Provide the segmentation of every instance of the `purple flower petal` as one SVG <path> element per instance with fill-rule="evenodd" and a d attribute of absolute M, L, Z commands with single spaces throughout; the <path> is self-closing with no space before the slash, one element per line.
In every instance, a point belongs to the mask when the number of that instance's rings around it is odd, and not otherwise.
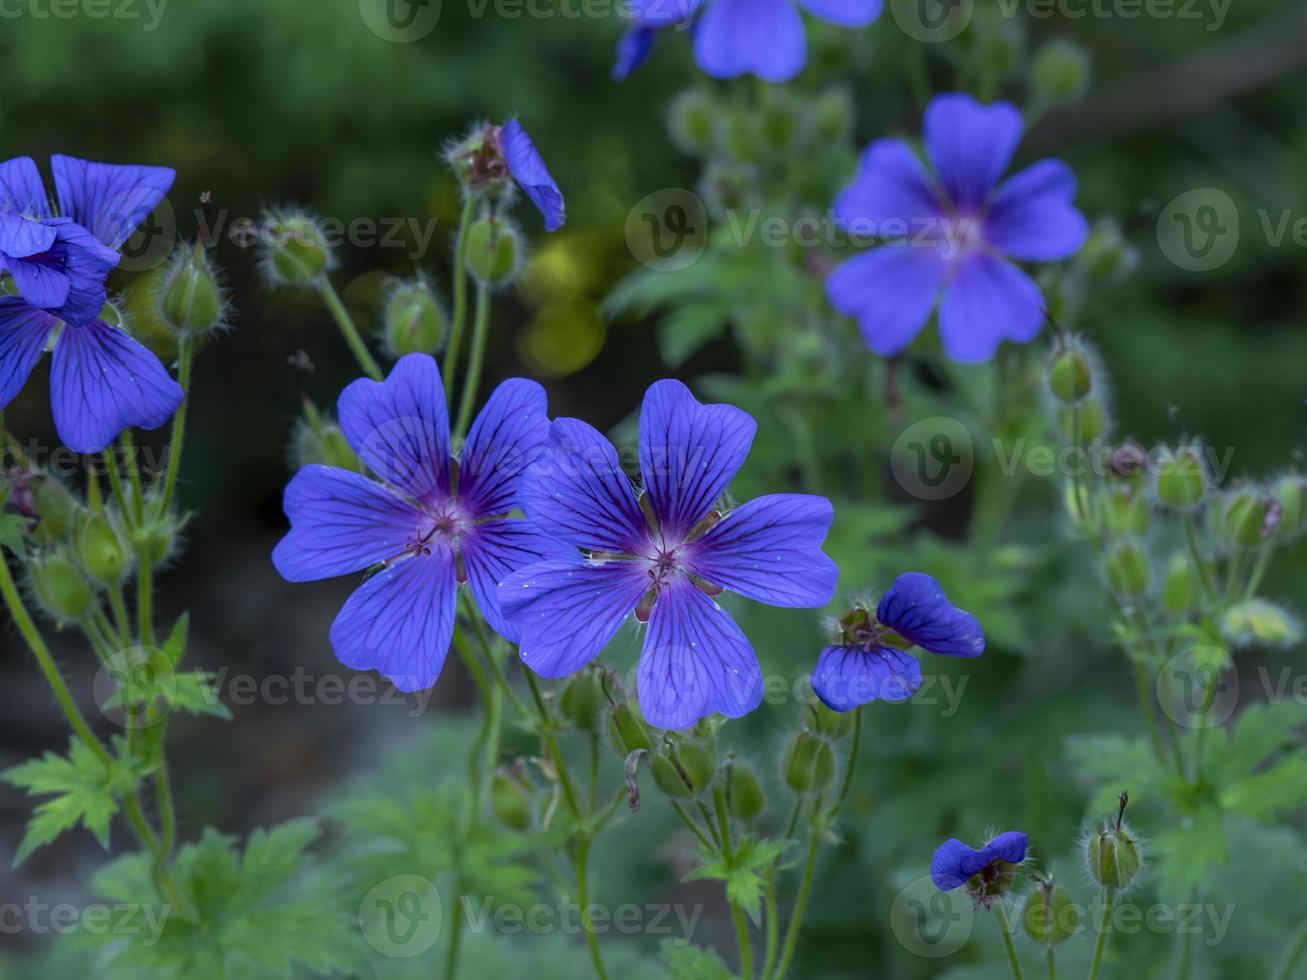
<path fill-rule="evenodd" d="M 695 59 L 704 72 L 716 78 L 729 79 L 751 72 L 766 81 L 776 83 L 788 81 L 801 71 L 806 61 L 806 40 L 801 16 L 791 0 L 714 0 L 700 17 L 694 39 Z"/>
<path fill-rule="evenodd" d="M 539 531 L 583 550 L 630 553 L 647 537 L 647 523 L 637 504 L 630 483 L 611 444 L 594 428 L 579 420 L 559 418 L 550 425 L 549 442 L 539 458 L 522 475 L 517 502 Z"/>
<path fill-rule="evenodd" d="M 835 268 L 826 281 L 826 292 L 831 305 L 839 312 L 857 317 L 860 331 L 869 348 L 884 357 L 896 355 L 909 345 L 926 324 L 937 300 L 948 266 L 936 250 L 910 245 L 879 247 L 850 259 Z"/>
<path fill-rule="evenodd" d="M 610 76 L 615 81 L 623 81 L 642 65 L 650 55 L 657 31 L 654 27 L 637 25 L 627 29 L 620 38 L 617 47 L 617 57 Z"/>
<path fill-rule="evenodd" d="M 499 585 L 514 572 L 549 559 L 573 558 L 559 543 L 536 532 L 528 521 L 517 519 L 505 519 L 485 522 L 476 526 L 475 533 L 464 539 L 461 549 L 470 588 L 484 618 L 497 633 L 511 642 L 518 642 L 521 632 L 502 612 L 498 593 Z"/>
<path fill-rule="evenodd" d="M 1068 258 L 1080 249 L 1088 235 L 1085 217 L 1072 204 L 1078 183 L 1070 169 L 1061 161 L 1050 159 L 1039 162 L 1009 178 L 997 191 L 984 223 L 985 239 L 1010 256 L 1027 261 L 1055 261 Z"/>
<path fill-rule="evenodd" d="M 991 358 L 1004 339 L 1025 344 L 1036 337 L 1044 323 L 1044 300 L 1038 288 L 1029 276 L 1010 263 L 985 254 L 973 254 L 960 263 L 953 280 L 946 290 L 940 306 L 939 329 L 943 346 L 953 360 L 961 362 L 983 362 Z"/>
<path fill-rule="evenodd" d="M 54 179 L 62 214 L 88 229 L 103 245 L 117 249 L 156 208 L 173 184 L 176 172 L 169 168 L 134 165 L 118 165 L 92 162 L 56 154 L 52 159 Z"/>
<path fill-rule="evenodd" d="M 610 641 L 651 583 L 643 566 L 634 562 L 614 561 L 599 564 L 576 559 L 546 561 L 526 567 L 504 579 L 497 592 L 502 613 L 520 633 L 520 657 L 531 670 L 543 677 L 564 677 L 584 667 Z"/>
<path fill-rule="evenodd" d="M 924 123 L 924 135 L 928 153 L 943 186 L 959 209 L 965 212 L 972 211 L 984 202 L 1009 164 L 1022 133 L 1023 123 L 1020 112 L 1006 101 L 984 106 L 970 95 L 956 93 L 936 96 L 927 107 Z"/>
<path fill-rule="evenodd" d="M 65 325 L 54 347 L 51 381 L 52 408 L 57 431 L 63 443 L 78 453 L 100 452 L 125 428 L 155 429 L 169 420 L 180 404 L 184 393 L 153 353 L 129 337 L 126 333 L 97 320 L 82 326 Z"/>
<path fill-rule="evenodd" d="M 834 215 L 841 225 L 856 235 L 909 240 L 940 220 L 944 212 L 937 193 L 917 156 L 905 142 L 895 139 L 882 139 L 869 144 L 863 152 L 855 179 L 837 198 L 834 204 Z"/>
<path fill-rule="evenodd" d="M 398 360 L 383 383 L 364 378 L 352 382 L 338 397 L 338 417 L 343 433 L 362 461 L 385 482 L 418 500 L 428 501 L 438 492 L 449 490 L 450 481 L 450 440 L 448 414 L 439 372 L 435 360 L 426 354 L 409 354 Z"/>
<path fill-rule="evenodd" d="M 812 675 L 812 684 L 816 695 L 832 710 L 844 712 L 876 700 L 895 702 L 909 699 L 921 685 L 921 664 L 911 655 L 890 647 L 877 647 L 869 650 L 850 646 L 831 646 L 823 650 Z"/>
<path fill-rule="evenodd" d="M 799 5 L 815 17 L 830 23 L 845 27 L 859 27 L 868 25 L 878 18 L 882 9 L 882 0 L 798 0 Z"/>
<path fill-rule="evenodd" d="M 963 885 L 989 862 L 979 852 L 956 839 L 951 839 L 940 845 L 933 856 L 930 873 L 933 882 L 940 891 L 950 891 Z"/>
<path fill-rule="evenodd" d="M 0 210 L 41 218 L 51 216 L 49 201 L 37 167 L 33 159 L 29 157 L 19 157 L 0 163 Z"/>
<path fill-rule="evenodd" d="M 53 310 L 62 307 L 68 300 L 72 284 L 70 278 L 57 266 L 61 264 L 46 252 L 34 258 L 9 258 L 4 265 L 13 277 L 14 285 L 25 302 L 40 309 Z M 103 307 L 104 290 L 101 284 L 100 291 L 102 301 L 96 312 Z"/>
<path fill-rule="evenodd" d="M 43 311 L 34 309 L 18 297 L 0 297 L 0 409 L 4 408 L 19 393 L 43 352 L 46 341 L 57 323 L 56 319 Z"/>
<path fill-rule="evenodd" d="M 16 212 L 0 211 L 0 253 L 11 258 L 24 258 L 47 251 L 53 246 L 56 238 L 56 230 L 50 223 L 32 218 Z"/>
<path fill-rule="evenodd" d="M 352 594 L 333 623 L 329 638 L 340 663 L 357 670 L 376 669 L 400 690 L 407 692 L 429 689 L 439 677 L 448 652 L 454 626 L 456 591 L 453 557 L 449 549 L 438 548 L 429 555 L 419 555 L 400 562 L 372 576 Z"/>
<path fill-rule="evenodd" d="M 522 127 L 517 119 L 512 119 L 502 127 L 501 138 L 503 153 L 509 172 L 544 217 L 546 230 L 552 232 L 561 227 L 566 221 L 565 203 L 561 190 L 549 171 L 533 142 Z"/>
<path fill-rule="evenodd" d="M 664 586 L 653 609 L 639 664 L 637 686 L 641 712 L 650 725 L 664 729 L 684 729 L 714 712 L 737 718 L 755 709 L 761 701 L 763 690 L 760 666 L 750 644 L 728 613 L 684 578 Z"/>
<path fill-rule="evenodd" d="M 999 860 L 1005 861 L 1012 864 L 1020 864 L 1025 858 L 1028 846 L 1028 835 L 1018 831 L 1008 831 L 999 835 L 985 845 L 981 852 L 986 864 Z"/>
<path fill-rule="evenodd" d="M 287 581 L 311 581 L 357 572 L 376 564 L 402 556 L 416 537 L 423 515 L 414 505 L 359 473 L 313 463 L 300 469 L 286 488 L 283 506 L 292 528 L 273 551 L 273 563 Z"/>
<path fill-rule="evenodd" d="M 505 514 L 514 508 L 520 476 L 544 449 L 549 431 L 546 393 L 537 382 L 521 379 L 511 379 L 496 387 L 473 423 L 460 455 L 458 493 L 478 515 Z"/>
<path fill-rule="evenodd" d="M 756 498 L 731 511 L 725 518 L 691 546 L 688 560 L 695 573 L 710 583 L 764 603 L 781 607 L 816 608 L 825 605 L 834 594 L 839 574 L 837 566 L 820 549 L 834 516 L 831 501 L 817 495 L 779 494 Z"/>
<path fill-rule="evenodd" d="M 923 573 L 906 573 L 897 577 L 878 605 L 876 617 L 880 623 L 896 632 L 910 642 L 932 653 L 951 656 L 974 657 L 983 653 L 985 646 L 984 636 L 976 617 L 951 605 L 937 581 Z"/>
<path fill-rule="evenodd" d="M 31 305 L 48 310 L 67 322 L 81 326 L 100 316 L 106 299 L 105 278 L 119 261 L 118 253 L 104 246 L 88 231 L 67 218 L 44 219 L 43 224 L 53 232 L 55 239 L 49 250 L 24 258 L 9 257 L 6 264 L 21 294 Z"/>
<path fill-rule="evenodd" d="M 756 429 L 756 422 L 746 413 L 731 405 L 702 405 L 684 384 L 675 380 L 658 381 L 646 391 L 639 421 L 640 461 L 645 490 L 664 535 L 675 536 L 687 532 L 710 511 L 747 457 Z"/>
<path fill-rule="evenodd" d="M 688 19 L 700 5 L 700 0 L 630 0 L 626 9 L 628 17 L 636 24 L 650 26 L 668 26 L 680 23 Z"/>

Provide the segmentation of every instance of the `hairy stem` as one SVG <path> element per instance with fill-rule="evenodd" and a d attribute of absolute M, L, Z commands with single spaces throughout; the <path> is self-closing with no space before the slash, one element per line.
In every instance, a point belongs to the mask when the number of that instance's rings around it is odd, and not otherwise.
<path fill-rule="evenodd" d="M 315 278 L 315 285 L 323 301 L 339 328 L 346 343 L 363 371 L 371 378 L 378 381 L 383 379 L 382 371 L 364 343 L 358 330 L 327 275 L 324 271 Z"/>

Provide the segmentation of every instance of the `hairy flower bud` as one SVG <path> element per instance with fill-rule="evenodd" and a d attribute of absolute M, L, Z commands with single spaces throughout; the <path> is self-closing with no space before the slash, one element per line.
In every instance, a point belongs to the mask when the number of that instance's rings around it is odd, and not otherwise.
<path fill-rule="evenodd" d="M 33 473 L 27 483 L 31 510 L 38 522 L 32 532 L 33 540 L 42 545 L 52 545 L 67 540 L 82 509 L 81 505 L 66 487 L 55 477 L 42 473 Z"/>
<path fill-rule="evenodd" d="M 500 766 L 495 772 L 491 782 L 490 795 L 493 810 L 497 819 L 506 827 L 521 832 L 528 830 L 532 822 L 532 804 L 530 795 L 520 781 L 507 770 Z"/>
<path fill-rule="evenodd" d="M 1056 419 L 1059 432 L 1066 440 L 1071 441 L 1079 437 L 1079 441 L 1085 445 L 1107 436 L 1109 422 L 1106 410 L 1102 401 L 1095 397 L 1089 396 L 1075 404 L 1058 403 L 1056 407 Z"/>
<path fill-rule="evenodd" d="M 836 711 L 819 702 L 812 707 L 813 715 L 811 723 L 813 730 L 825 736 L 833 741 L 839 741 L 851 734 L 855 723 L 855 713 L 851 711 Z"/>
<path fill-rule="evenodd" d="M 1187 512 L 1197 508 L 1206 497 L 1208 484 L 1207 474 L 1200 451 L 1194 446 L 1182 446 L 1174 450 L 1165 449 L 1160 453 L 1153 470 L 1153 483 L 1155 495 L 1161 504 L 1176 511 Z"/>
<path fill-rule="evenodd" d="M 1283 608 L 1265 599 L 1253 598 L 1230 606 L 1221 617 L 1220 626 L 1221 634 L 1227 643 L 1236 648 L 1246 648 L 1254 646 L 1290 647 L 1302 639 L 1302 627 L 1297 618 Z"/>
<path fill-rule="evenodd" d="M 686 798 L 697 796 L 712 783 L 715 770 L 715 753 L 709 744 L 696 740 L 668 737 L 663 750 L 651 757 L 651 767 L 657 786 L 668 796 L 674 798 Z"/>
<path fill-rule="evenodd" d="M 1147 530 L 1149 523 L 1149 500 L 1144 493 L 1135 493 L 1129 485 L 1113 485 L 1102 492 L 1103 504 L 1102 510 L 1109 532 L 1115 536 L 1143 535 Z"/>
<path fill-rule="evenodd" d="M 164 273 L 159 296 L 158 311 L 159 319 L 178 334 L 198 335 L 224 326 L 226 312 L 223 292 L 203 245 L 176 250 L 170 265 Z"/>
<path fill-rule="evenodd" d="M 1167 566 L 1161 593 L 1162 606 L 1169 615 L 1179 617 L 1185 615 L 1194 609 L 1198 592 L 1191 561 L 1185 553 L 1177 552 L 1171 556 Z"/>
<path fill-rule="evenodd" d="M 92 587 L 75 563 L 64 552 L 52 552 L 33 559 L 29 565 L 35 594 L 40 605 L 59 623 L 80 622 L 89 614 L 95 603 L 95 594 Z"/>
<path fill-rule="evenodd" d="M 701 88 L 695 87 L 684 90 L 673 99 L 667 111 L 668 130 L 672 141 L 682 152 L 692 156 L 706 155 L 712 148 L 716 137 L 717 120 L 719 111 L 711 94 Z"/>
<path fill-rule="evenodd" d="M 1093 368 L 1090 356 L 1077 342 L 1072 341 L 1055 352 L 1048 366 L 1046 378 L 1048 389 L 1055 399 L 1065 404 L 1073 404 L 1079 402 L 1089 395 L 1093 387 Z"/>
<path fill-rule="evenodd" d="M 766 795 L 760 779 L 755 769 L 746 763 L 733 759 L 725 766 L 725 791 L 728 804 L 734 817 L 743 822 L 748 822 L 757 818 L 765 809 Z"/>
<path fill-rule="evenodd" d="M 297 423 L 292 439 L 290 452 L 292 468 L 297 469 L 313 464 L 320 464 L 359 472 L 362 468 L 357 455 L 346 439 L 340 427 L 334 419 L 324 417 L 312 403 L 306 400 L 304 404 L 304 415 Z"/>
<path fill-rule="evenodd" d="M 264 267 L 272 283 L 290 285 L 309 285 L 334 265 L 332 251 L 314 218 L 303 212 L 285 213 L 272 212 L 266 215 L 263 225 Z"/>
<path fill-rule="evenodd" d="M 804 106 L 783 87 L 768 88 L 760 119 L 760 134 L 764 147 L 773 156 L 786 157 L 800 151 L 806 143 L 809 123 Z"/>
<path fill-rule="evenodd" d="M 1101 830 L 1089 837 L 1086 848 L 1086 856 L 1091 876 L 1101 887 L 1117 890 L 1125 889 L 1138 874 L 1143 862 L 1142 848 L 1136 838 L 1122 820 L 1128 801 L 1128 794 L 1122 793 L 1120 799 L 1120 809 L 1114 823 L 1110 822 Z"/>
<path fill-rule="evenodd" d="M 391 288 L 385 299 L 383 325 L 385 343 L 392 356 L 396 358 L 412 353 L 436 354 L 445 344 L 447 325 L 445 314 L 435 293 L 423 279 L 412 281 L 401 281 Z"/>
<path fill-rule="evenodd" d="M 1139 254 L 1127 241 L 1118 223 L 1111 219 L 1104 219 L 1095 223 L 1080 253 L 1079 260 L 1096 281 L 1108 284 L 1116 283 L 1127 277 L 1139 263 Z"/>
<path fill-rule="evenodd" d="M 824 90 L 813 99 L 809 110 L 812 118 L 813 138 L 817 145 L 826 146 L 842 143 L 848 139 L 852 127 L 854 115 L 853 99 L 848 89 L 842 86 L 835 86 Z"/>
<path fill-rule="evenodd" d="M 594 732 L 598 728 L 601 709 L 605 702 L 599 668 L 587 668 L 571 676 L 564 687 L 560 699 L 560 708 L 565 718 L 578 728 L 587 731 Z"/>
<path fill-rule="evenodd" d="M 609 739 L 620 758 L 625 759 L 638 750 L 652 751 L 653 746 L 648 731 L 629 704 L 623 701 L 612 706 L 608 725 Z"/>
<path fill-rule="evenodd" d="M 783 775 L 787 786 L 797 794 L 815 793 L 830 784 L 835 774 L 835 759 L 832 744 L 822 735 L 809 731 L 800 731 L 794 735 L 786 752 L 783 763 Z"/>
<path fill-rule="evenodd" d="M 1274 497 L 1263 494 L 1258 487 L 1244 486 L 1237 489 L 1221 494 L 1211 512 L 1211 523 L 1214 534 L 1227 546 L 1249 549 L 1260 546 L 1270 539 L 1280 516 Z"/>
<path fill-rule="evenodd" d="M 1291 538 L 1300 533 L 1307 524 L 1307 478 L 1297 473 L 1283 476 L 1274 483 L 1271 492 L 1279 507 L 1279 521 L 1277 531 L 1281 538 Z"/>
<path fill-rule="evenodd" d="M 1028 896 L 1022 914 L 1022 924 L 1028 937 L 1040 946 L 1051 947 L 1060 944 L 1076 933 L 1080 919 L 1079 911 L 1063 888 L 1050 878 L 1041 882 L 1039 887 Z"/>
<path fill-rule="evenodd" d="M 513 280 L 521 269 L 523 248 L 520 235 L 510 223 L 500 218 L 482 217 L 473 223 L 468 230 L 465 244 L 467 269 L 481 282 L 490 285 L 501 285 Z"/>
<path fill-rule="evenodd" d="M 131 550 L 116 521 L 107 511 L 86 514 L 79 522 L 74 535 L 74 550 L 78 563 L 93 580 L 103 585 L 113 587 L 122 583 L 132 565 Z"/>
<path fill-rule="evenodd" d="M 1048 102 L 1053 103 L 1072 101 L 1080 97 L 1088 87 L 1090 74 L 1090 59 L 1085 49 L 1080 45 L 1068 40 L 1055 40 L 1041 47 L 1032 58 L 1030 68 L 1030 78 L 1034 91 Z"/>
<path fill-rule="evenodd" d="M 1138 539 L 1127 538 L 1111 543 L 1104 557 L 1104 568 L 1108 584 L 1113 593 L 1124 598 L 1133 598 L 1147 594 L 1151 578 L 1150 562 L 1147 550 Z"/>

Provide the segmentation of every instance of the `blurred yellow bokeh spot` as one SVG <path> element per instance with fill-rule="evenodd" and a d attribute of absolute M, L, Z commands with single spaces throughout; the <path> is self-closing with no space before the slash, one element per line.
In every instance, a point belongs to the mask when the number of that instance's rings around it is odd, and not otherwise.
<path fill-rule="evenodd" d="M 544 306 L 517 337 L 518 354 L 537 374 L 548 377 L 562 377 L 576 372 L 590 364 L 602 348 L 606 338 L 606 326 L 596 305 L 587 299 L 579 297 L 571 300 Z"/>

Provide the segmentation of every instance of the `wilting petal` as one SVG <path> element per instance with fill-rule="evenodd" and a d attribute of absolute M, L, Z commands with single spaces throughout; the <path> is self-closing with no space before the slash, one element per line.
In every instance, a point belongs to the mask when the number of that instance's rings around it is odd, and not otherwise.
<path fill-rule="evenodd" d="M 836 219 L 854 235 L 910 241 L 925 229 L 933 228 L 944 212 L 937 193 L 917 156 L 907 144 L 898 139 L 882 139 L 872 143 L 864 150 L 856 177 L 837 198 L 833 206 Z"/>
<path fill-rule="evenodd" d="M 986 254 L 974 254 L 961 262 L 954 278 L 945 291 L 940 307 L 939 326 L 941 341 L 949 356 L 958 362 L 984 362 L 992 357 L 1004 339 L 1025 344 L 1036 337 L 1044 323 L 1044 302 L 1038 287 L 1026 274 L 1012 264 Z"/>
<path fill-rule="evenodd" d="M 56 231 L 49 223 L 31 218 L 19 213 L 0 210 L 0 254 L 15 258 L 23 258 L 46 251 L 53 246 L 56 236 Z"/>
<path fill-rule="evenodd" d="M 83 326 L 66 325 L 55 344 L 51 380 L 52 412 L 61 441 L 76 452 L 91 453 L 104 449 L 125 428 L 155 429 L 169 420 L 180 404 L 184 393 L 154 354 L 121 331 L 97 320 Z"/>
<path fill-rule="evenodd" d="M 933 856 L 930 873 L 933 882 L 941 891 L 950 891 L 963 885 L 978 871 L 988 863 L 979 852 L 956 839 L 951 839 L 940 845 Z"/>
<path fill-rule="evenodd" d="M 882 9 L 882 0 L 798 0 L 799 4 L 813 16 L 830 23 L 846 27 L 860 27 L 870 24 L 878 18 Z"/>
<path fill-rule="evenodd" d="M 646 61 L 651 52 L 657 29 L 649 26 L 633 26 L 625 31 L 619 40 L 617 47 L 617 56 L 611 75 L 614 81 L 623 81 Z"/>
<path fill-rule="evenodd" d="M 831 304 L 838 312 L 857 317 L 859 329 L 869 349 L 882 356 L 894 356 L 908 346 L 926 324 L 935 305 L 948 266 L 936 250 L 909 245 L 878 247 L 836 266 L 826 281 L 826 293 Z"/>
<path fill-rule="evenodd" d="M 51 315 L 31 307 L 18 297 L 0 297 L 0 409 L 4 408 L 18 393 L 26 382 L 43 351 L 46 341 L 57 322 Z"/>
<path fill-rule="evenodd" d="M 546 393 L 537 382 L 521 379 L 510 379 L 495 389 L 473 424 L 460 454 L 458 493 L 478 515 L 505 514 L 515 507 L 519 477 L 543 450 L 549 433 Z"/>
<path fill-rule="evenodd" d="M 566 221 L 565 204 L 561 190 L 549 171 L 533 142 L 517 120 L 513 119 L 504 125 L 501 132 L 501 139 L 504 157 L 511 175 L 544 217 L 546 230 L 552 232 L 561 227 Z"/>
<path fill-rule="evenodd" d="M 725 518 L 691 546 L 688 560 L 695 573 L 710 583 L 764 603 L 782 607 L 815 608 L 825 605 L 834 594 L 839 572 L 835 563 L 820 550 L 834 516 L 831 501 L 819 496 L 799 494 L 777 494 L 754 499 L 731 511 Z"/>
<path fill-rule="evenodd" d="M 285 490 L 283 506 L 292 528 L 274 549 L 273 562 L 282 576 L 290 581 L 310 581 L 356 572 L 403 554 L 416 537 L 423 516 L 412 504 L 359 473 L 313 463 L 300 469 Z"/>
<path fill-rule="evenodd" d="M 708 75 L 718 78 L 733 78 L 750 72 L 767 81 L 776 83 L 788 81 L 801 71 L 806 61 L 806 40 L 801 16 L 791 0 L 714 0 L 699 19 L 694 41 L 694 51 L 697 63 Z"/>
<path fill-rule="evenodd" d="M 951 605 L 937 581 L 923 573 L 906 573 L 897 577 L 878 605 L 876 617 L 879 622 L 914 644 L 932 653 L 951 656 L 974 657 L 983 653 L 985 646 L 984 636 L 976 617 Z"/>
<path fill-rule="evenodd" d="M 529 566 L 507 577 L 500 585 L 498 595 L 501 612 L 520 633 L 520 657 L 531 670 L 543 677 L 564 677 L 584 667 L 610 641 L 651 583 L 641 563 L 620 561 L 592 563 L 577 559 L 547 561 Z"/>
<path fill-rule="evenodd" d="M 47 217 L 51 215 L 49 201 L 35 162 L 31 157 L 18 157 L 0 163 L 0 211 L 10 211 L 35 217 Z"/>
<path fill-rule="evenodd" d="M 1069 257 L 1079 250 L 1087 237 L 1087 224 L 1083 214 L 1072 205 L 1078 184 L 1074 174 L 1062 161 L 1049 159 L 1039 162 L 1009 178 L 997 191 L 984 223 L 985 239 L 1010 256 L 1027 261 L 1058 261 Z"/>
<path fill-rule="evenodd" d="M 626 553 L 634 551 L 647 534 L 647 524 L 637 504 L 629 480 L 621 466 L 613 446 L 593 427 L 576 419 L 559 418 L 550 425 L 548 445 L 522 476 L 517 501 L 539 531 L 584 550 Z"/>
<path fill-rule="evenodd" d="M 52 159 L 54 179 L 62 214 L 88 229 L 100 242 L 116 250 L 156 208 L 173 184 L 176 172 L 170 168 L 135 165 L 118 165 L 92 162 L 56 154 Z"/>
<path fill-rule="evenodd" d="M 685 385 L 673 379 L 652 384 L 645 394 L 639 422 L 640 459 L 644 488 L 663 532 L 672 536 L 685 532 L 710 511 L 747 457 L 756 429 L 756 422 L 747 413 L 731 405 L 704 405 L 697 401 Z"/>
<path fill-rule="evenodd" d="M 496 632 L 511 642 L 518 642 L 520 631 L 502 614 L 498 593 L 499 585 L 511 574 L 531 565 L 550 559 L 569 559 L 575 557 L 575 551 L 539 534 L 528 521 L 517 519 L 505 519 L 486 522 L 477 526 L 475 532 L 463 541 L 461 548 L 469 585 L 483 617 Z"/>
<path fill-rule="evenodd" d="M 330 640 L 339 662 L 356 670 L 376 669 L 403 692 L 429 689 L 439 677 L 450 646 L 455 618 L 456 587 L 452 553 L 442 547 L 429 554 L 408 558 L 373 575 L 351 595 L 331 627 Z"/>
<path fill-rule="evenodd" d="M 928 153 L 941 183 L 959 209 L 970 211 L 983 203 L 1009 164 L 1022 134 L 1023 124 L 1020 112 L 1006 101 L 983 105 L 969 94 L 953 93 L 936 96 L 927 107 L 924 122 L 924 136 Z"/>
<path fill-rule="evenodd" d="M 664 586 L 653 609 L 639 665 L 637 687 L 641 712 L 650 725 L 664 729 L 684 729 L 709 714 L 720 713 L 729 717 L 741 717 L 760 705 L 763 691 L 760 667 L 753 649 L 730 615 L 691 583 L 683 579 Z"/>
<path fill-rule="evenodd" d="M 919 662 L 911 655 L 890 647 L 876 647 L 869 649 L 847 646 L 832 646 L 823 650 L 811 677 L 815 693 L 831 709 L 844 712 L 875 700 L 897 702 L 910 698 L 920 686 L 922 678 Z"/>
<path fill-rule="evenodd" d="M 982 848 L 981 853 L 986 863 L 1001 860 L 1013 864 L 1020 864 L 1025 858 L 1028 846 L 1028 835 L 1018 831 L 1009 831 L 1000 834 Z"/>
<path fill-rule="evenodd" d="M 383 383 L 364 378 L 352 382 L 338 397 L 338 418 L 345 437 L 367 467 L 392 486 L 419 500 L 428 500 L 439 491 L 448 490 L 450 479 L 450 432 L 445 397 L 436 361 L 426 354 L 409 354 L 398 360 Z"/>

